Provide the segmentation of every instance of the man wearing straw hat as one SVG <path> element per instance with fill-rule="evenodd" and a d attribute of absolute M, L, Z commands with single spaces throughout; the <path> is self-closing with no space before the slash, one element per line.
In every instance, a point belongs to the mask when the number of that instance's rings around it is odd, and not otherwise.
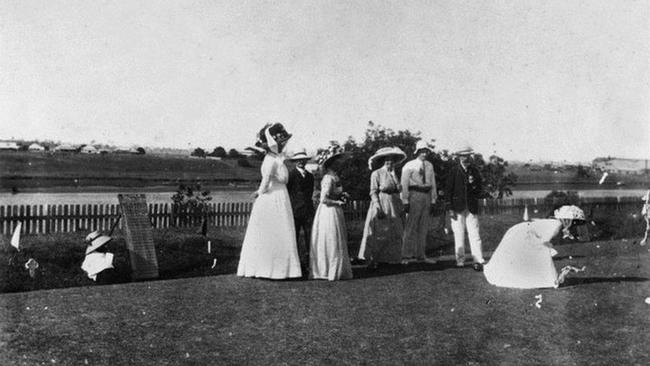
<path fill-rule="evenodd" d="M 401 178 L 402 192 L 402 199 L 407 216 L 406 224 L 403 238 L 402 255 L 402 263 L 406 264 L 410 261 L 416 260 L 435 264 L 435 260 L 427 258 L 425 254 L 427 233 L 432 223 L 432 214 L 437 198 L 437 191 L 433 165 L 426 158 L 432 149 L 423 141 L 418 141 L 415 150 L 415 158 L 404 165 Z"/>
<path fill-rule="evenodd" d="M 448 175 L 446 183 L 445 196 L 448 201 L 452 230 L 454 234 L 456 265 L 463 268 L 465 261 L 465 235 L 466 231 L 469 239 L 471 253 L 474 261 L 474 270 L 481 270 L 485 262 L 482 252 L 482 243 L 479 230 L 478 209 L 478 198 L 482 191 L 482 182 L 480 172 L 469 162 L 474 150 L 468 146 L 453 153 L 458 159 L 458 164 L 454 165 Z"/>
<path fill-rule="evenodd" d="M 304 150 L 294 154 L 289 160 L 295 162 L 295 167 L 289 173 L 287 188 L 292 206 L 296 235 L 296 242 L 300 248 L 299 242 L 300 232 L 302 228 L 304 234 L 305 250 L 305 254 L 301 256 L 304 260 L 304 264 L 309 263 L 308 257 L 310 248 L 309 247 L 314 211 L 312 196 L 314 191 L 314 176 L 304 168 L 310 158 Z M 303 269 L 303 275 L 309 272 Z"/>

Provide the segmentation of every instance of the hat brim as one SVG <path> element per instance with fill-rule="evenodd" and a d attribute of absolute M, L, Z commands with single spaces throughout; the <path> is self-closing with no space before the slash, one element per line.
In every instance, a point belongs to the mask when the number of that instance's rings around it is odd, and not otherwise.
<path fill-rule="evenodd" d="M 391 152 L 388 152 L 384 153 L 376 154 L 369 158 L 369 165 L 372 170 L 373 170 L 379 167 L 376 167 L 378 160 L 388 157 L 398 157 L 400 161 L 396 161 L 396 164 L 399 164 L 406 160 L 406 154 L 404 153 Z"/>
<path fill-rule="evenodd" d="M 468 156 L 474 154 L 474 151 L 471 149 L 467 149 L 465 150 L 461 150 L 454 153 L 453 155 L 458 156 Z"/>
<path fill-rule="evenodd" d="M 294 156 L 290 158 L 289 158 L 286 160 L 292 161 L 296 161 L 309 160 L 313 158 L 310 156 L 304 155 L 300 155 L 298 156 Z"/>
<path fill-rule="evenodd" d="M 107 236 L 100 236 L 93 241 L 91 245 L 87 247 L 85 255 L 91 253 L 104 245 L 110 241 L 111 241 L 111 237 Z"/>
<path fill-rule="evenodd" d="M 339 159 L 345 159 L 351 157 L 352 154 L 349 152 L 342 152 L 333 155 L 324 161 L 320 164 L 324 167 L 326 167 L 330 165 L 335 161 Z"/>

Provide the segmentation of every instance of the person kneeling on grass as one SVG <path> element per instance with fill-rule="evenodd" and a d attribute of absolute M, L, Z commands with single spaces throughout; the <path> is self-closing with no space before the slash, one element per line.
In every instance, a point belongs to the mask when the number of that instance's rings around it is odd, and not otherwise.
<path fill-rule="evenodd" d="M 113 282 L 114 274 L 113 260 L 114 256 L 113 253 L 108 252 L 107 244 L 112 240 L 111 237 L 103 235 L 98 231 L 94 231 L 87 236 L 86 241 L 90 243 L 86 249 L 86 256 L 81 266 L 82 269 L 87 273 L 88 277 L 99 284 L 108 284 Z"/>
<path fill-rule="evenodd" d="M 499 287 L 504 287 L 528 289 L 533 288 L 556 288 L 563 282 L 566 275 L 571 271 L 576 272 L 584 270 L 569 266 L 563 268 L 558 276 L 552 257 L 557 254 L 550 241 L 562 231 L 564 237 L 571 237 L 570 230 L 585 222 L 584 212 L 576 206 L 563 206 L 555 211 L 552 218 L 535 220 L 531 222 L 523 222 L 515 225 L 508 230 L 490 259 L 489 263 L 484 266 L 484 275 L 489 283 Z"/>

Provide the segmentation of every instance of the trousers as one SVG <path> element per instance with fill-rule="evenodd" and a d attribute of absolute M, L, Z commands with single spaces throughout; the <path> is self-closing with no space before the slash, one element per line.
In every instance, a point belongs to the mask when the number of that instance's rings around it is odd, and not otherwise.
<path fill-rule="evenodd" d="M 452 230 L 454 235 L 456 263 L 463 264 L 465 260 L 465 235 L 466 231 L 469 239 L 471 254 L 475 263 L 483 263 L 485 262 L 482 251 L 482 242 L 480 237 L 478 216 L 471 213 L 467 209 L 462 212 L 456 212 L 456 219 L 452 218 L 451 223 Z"/>

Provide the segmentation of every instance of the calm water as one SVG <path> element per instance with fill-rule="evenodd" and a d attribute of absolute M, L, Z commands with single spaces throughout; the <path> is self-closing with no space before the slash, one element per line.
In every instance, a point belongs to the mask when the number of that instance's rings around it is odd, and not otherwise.
<path fill-rule="evenodd" d="M 117 204 L 117 192 L 86 192 L 82 193 L 20 193 L 16 194 L 6 193 L 0 193 L 0 205 L 36 205 L 59 204 Z M 641 197 L 645 194 L 645 190 L 633 189 L 621 189 L 617 190 L 591 190 L 577 191 L 583 197 L 632 197 L 636 196 Z M 252 202 L 250 195 L 252 190 L 230 191 L 212 192 L 213 202 Z M 175 193 L 174 192 L 145 192 L 148 203 L 171 203 L 171 196 Z M 536 190 L 534 191 L 514 191 L 513 198 L 544 198 L 551 190 Z M 139 193 L 132 191 L 126 191 L 122 193 Z"/>
<path fill-rule="evenodd" d="M 118 204 L 117 196 L 119 192 L 84 192 L 82 193 L 20 193 L 16 194 L 6 193 L 0 193 L 0 205 L 37 205 L 60 204 Z M 253 200 L 249 197 L 252 191 L 225 191 L 223 192 L 212 192 L 212 202 L 248 202 Z M 171 198 L 174 192 L 144 192 L 148 203 L 172 203 Z M 126 191 L 120 193 L 144 193 L 142 192 Z"/>

